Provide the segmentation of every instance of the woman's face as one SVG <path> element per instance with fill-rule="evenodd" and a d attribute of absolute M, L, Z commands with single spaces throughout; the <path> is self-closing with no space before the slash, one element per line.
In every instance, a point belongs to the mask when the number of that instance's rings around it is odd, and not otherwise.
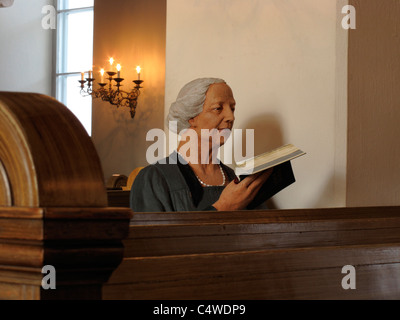
<path fill-rule="evenodd" d="M 220 146 L 224 144 L 229 135 L 225 129 L 229 129 L 229 134 L 235 120 L 234 113 L 236 103 L 231 88 L 224 83 L 211 84 L 207 92 L 202 112 L 195 117 L 189 120 L 190 128 L 196 131 L 197 134 L 200 138 L 202 129 L 207 129 L 209 130 L 216 129 L 214 134 L 220 135 L 218 138 Z"/>

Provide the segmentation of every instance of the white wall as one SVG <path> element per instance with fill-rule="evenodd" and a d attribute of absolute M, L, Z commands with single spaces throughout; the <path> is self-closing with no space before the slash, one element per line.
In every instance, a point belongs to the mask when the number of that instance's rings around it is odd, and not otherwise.
<path fill-rule="evenodd" d="M 52 57 L 52 39 L 54 30 L 44 30 L 42 27 L 42 19 L 45 15 L 41 12 L 44 5 L 53 4 L 53 1 L 47 0 L 16 0 L 11 7 L 4 8 L 0 8 L 0 64 L 1 68 L 0 83 L 0 91 L 13 91 L 34 92 L 51 95 Z"/>
<path fill-rule="evenodd" d="M 331 0 L 167 0 L 166 90 L 166 115 L 170 105 L 183 85 L 194 78 L 207 76 L 224 78 L 232 88 L 237 103 L 235 128 L 255 129 L 255 152 L 260 153 L 286 143 L 293 143 L 308 154 L 292 162 L 297 182 L 272 199 L 277 208 L 295 208 L 345 206 L 346 144 L 346 71 L 347 33 L 337 26 L 341 21 L 341 7 Z"/>

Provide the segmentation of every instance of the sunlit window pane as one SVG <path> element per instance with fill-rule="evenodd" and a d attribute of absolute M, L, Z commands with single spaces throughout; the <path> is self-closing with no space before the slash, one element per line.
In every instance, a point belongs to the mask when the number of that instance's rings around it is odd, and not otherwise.
<path fill-rule="evenodd" d="M 86 12 L 74 13 L 68 14 L 67 41 L 67 49 L 66 72 L 86 71 L 92 69 L 93 43 L 93 11 Z"/>
<path fill-rule="evenodd" d="M 93 10 L 94 0 L 58 0 L 58 7 L 57 44 L 56 91 L 56 98 L 70 109 L 80 121 L 91 136 L 91 111 L 92 101 L 91 97 L 82 97 L 80 93 L 80 85 L 78 81 L 80 78 L 80 72 L 86 72 L 86 78 L 88 70 L 92 70 L 93 42 Z M 80 8 L 86 8 L 81 10 Z"/>
<path fill-rule="evenodd" d="M 85 7 L 89 7 L 94 5 L 94 0 L 59 0 L 59 10 L 73 9 L 78 8 Z"/>
<path fill-rule="evenodd" d="M 58 76 L 58 85 L 60 90 L 63 94 L 61 95 L 64 101 L 62 101 L 74 114 L 80 121 L 85 128 L 89 135 L 91 135 L 92 119 L 92 99 L 89 95 L 85 97 L 80 94 L 80 83 L 77 81 L 80 80 L 80 75 L 71 75 L 67 76 Z"/>

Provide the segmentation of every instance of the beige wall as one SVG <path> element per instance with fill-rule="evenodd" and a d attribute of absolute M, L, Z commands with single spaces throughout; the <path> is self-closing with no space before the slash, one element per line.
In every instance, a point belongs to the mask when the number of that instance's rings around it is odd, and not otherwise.
<path fill-rule="evenodd" d="M 0 91 L 12 91 L 33 92 L 51 95 L 52 85 L 52 41 L 54 30 L 50 29 L 46 30 L 42 28 L 42 18 L 46 16 L 41 12 L 43 6 L 54 3 L 50 0 L 36 0 L 34 1 L 15 1 L 12 7 L 0 8 L 0 63 L 1 67 L 0 86 Z"/>
<path fill-rule="evenodd" d="M 167 37 L 166 112 L 182 86 L 193 78 L 208 76 L 224 78 L 233 89 L 237 104 L 235 128 L 255 129 L 255 152 L 259 153 L 286 143 L 293 143 L 305 151 L 307 155 L 292 162 L 297 182 L 275 197 L 274 204 L 279 208 L 329 207 L 345 205 L 346 149 L 346 80 L 347 32 L 339 27 L 342 17 L 340 4 L 346 1 L 318 0 L 287 0 L 283 1 L 261 0 L 167 0 Z"/>
<path fill-rule="evenodd" d="M 400 2 L 396 0 L 379 1 L 375 0 L 353 0 L 349 2 L 357 8 L 357 29 L 349 32 L 349 82 L 348 145 L 347 206 L 400 205 L 400 110 Z"/>
<path fill-rule="evenodd" d="M 94 99 L 93 103 L 92 138 L 101 159 L 106 181 L 113 173 L 118 173 L 128 175 L 135 167 L 147 165 L 145 156 L 147 147 L 152 143 L 146 141 L 146 132 L 153 128 L 163 128 L 164 107 L 165 47 L 166 0 L 150 0 L 142 1 L 120 0 L 96 0 L 94 10 L 94 68 L 95 76 L 99 77 L 98 71 L 103 67 L 107 70 L 108 60 L 111 56 L 122 66 L 121 77 L 125 78 L 124 89 L 130 90 L 133 86 L 132 80 L 138 78 L 135 69 L 138 64 L 142 67 L 141 78 L 144 82 L 142 92 L 139 98 L 136 116 L 132 121 L 127 107 L 119 110 L 107 103 Z"/>

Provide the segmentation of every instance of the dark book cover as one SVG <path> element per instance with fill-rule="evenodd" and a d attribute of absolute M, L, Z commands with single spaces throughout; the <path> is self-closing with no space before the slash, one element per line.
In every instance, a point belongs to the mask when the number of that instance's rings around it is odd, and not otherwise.
<path fill-rule="evenodd" d="M 253 200 L 247 207 L 247 209 L 253 209 L 257 207 L 285 188 L 295 182 L 295 179 L 290 160 L 274 167 L 272 173 L 268 179 L 261 188 L 256 196 Z M 247 175 L 241 175 L 239 180 L 243 180 Z"/>

